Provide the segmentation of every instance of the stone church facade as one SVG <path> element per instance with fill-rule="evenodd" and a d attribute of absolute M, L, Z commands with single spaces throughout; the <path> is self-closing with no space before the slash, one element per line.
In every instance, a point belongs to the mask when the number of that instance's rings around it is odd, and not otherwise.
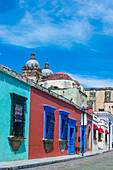
<path fill-rule="evenodd" d="M 34 80 L 35 83 L 37 83 L 43 87 L 48 89 L 70 100 L 70 102 L 73 102 L 79 106 L 82 107 L 83 102 L 84 100 L 84 105 L 86 108 L 87 104 L 87 96 L 84 88 L 78 81 L 74 80 L 68 75 L 62 72 L 58 72 L 53 74 L 53 73 L 49 68 L 49 64 L 47 61 L 45 64 L 45 68 L 43 69 L 42 70 L 39 64 L 35 59 L 35 54 L 33 53 L 32 52 L 31 57 L 23 66 L 23 75 L 29 78 Z"/>
<path fill-rule="evenodd" d="M 111 112 L 112 115 L 113 113 L 113 88 L 109 87 L 105 88 L 87 88 L 85 89 L 87 96 L 87 105 L 93 108 L 93 111 L 107 111 Z"/>

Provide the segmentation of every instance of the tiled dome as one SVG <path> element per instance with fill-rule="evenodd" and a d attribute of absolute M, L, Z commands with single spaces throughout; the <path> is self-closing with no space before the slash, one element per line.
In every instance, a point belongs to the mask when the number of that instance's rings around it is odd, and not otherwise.
<path fill-rule="evenodd" d="M 54 73 L 49 69 L 43 69 L 42 71 L 42 75 L 45 76 L 47 75 L 48 77 L 51 73 L 52 74 Z"/>
<path fill-rule="evenodd" d="M 48 76 L 54 73 L 49 69 L 49 63 L 47 61 L 45 64 L 45 67 L 42 71 L 42 76 Z"/>
<path fill-rule="evenodd" d="M 26 66 L 28 65 L 30 68 L 32 65 L 33 63 L 33 66 L 38 65 L 39 67 L 39 63 L 35 60 L 35 54 L 33 52 L 31 55 L 31 59 L 27 61 Z"/>
<path fill-rule="evenodd" d="M 51 74 L 48 78 L 48 80 L 72 80 L 73 82 L 73 79 L 69 76 L 66 74 L 62 72 L 56 72 L 58 73 Z"/>

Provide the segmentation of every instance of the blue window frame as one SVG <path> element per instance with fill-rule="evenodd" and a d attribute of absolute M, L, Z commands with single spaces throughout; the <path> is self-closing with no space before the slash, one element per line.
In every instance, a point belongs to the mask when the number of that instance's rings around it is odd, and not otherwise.
<path fill-rule="evenodd" d="M 66 111 L 63 110 L 59 110 L 60 117 L 59 122 L 59 139 L 62 140 L 67 140 L 67 136 L 68 124 L 68 116 L 70 113 Z"/>
<path fill-rule="evenodd" d="M 44 129 L 43 138 L 46 139 L 53 139 L 54 129 L 54 111 L 57 109 L 53 107 L 48 105 L 44 105 Z"/>

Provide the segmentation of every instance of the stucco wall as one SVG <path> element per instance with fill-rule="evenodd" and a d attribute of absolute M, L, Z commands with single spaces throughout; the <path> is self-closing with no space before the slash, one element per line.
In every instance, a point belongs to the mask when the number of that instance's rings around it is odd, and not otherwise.
<path fill-rule="evenodd" d="M 7 74 L 1 71 L 0 72 L 0 161 L 8 161 L 17 160 L 28 159 L 28 143 L 29 125 L 29 116 L 30 98 L 30 85 L 27 84 L 15 78 L 14 78 Z M 9 135 L 10 137 L 10 132 L 11 106 L 11 98 L 10 93 L 15 93 L 18 95 L 24 96 L 25 97 L 29 99 L 26 101 L 27 105 L 27 111 L 25 115 L 25 137 L 28 138 L 24 140 L 21 145 L 19 149 L 15 154 L 11 146 L 10 145 L 8 138 Z"/>
<path fill-rule="evenodd" d="M 44 82 L 40 82 L 39 84 L 44 84 L 42 85 L 46 88 L 50 88 L 52 86 L 50 85 L 55 86 L 61 88 L 73 88 L 73 84 L 75 84 L 75 82 L 71 80 L 48 80 Z"/>
<path fill-rule="evenodd" d="M 78 109 L 74 106 L 55 97 L 54 97 L 47 93 L 34 87 L 32 87 L 31 90 L 31 98 L 30 117 L 30 121 L 29 140 L 29 159 L 34 159 L 43 157 L 58 156 L 67 155 L 68 153 L 68 145 L 66 148 L 64 152 L 65 153 L 61 153 L 59 145 L 59 109 L 70 112 L 69 117 L 77 120 L 77 121 L 76 125 L 78 126 L 78 130 L 76 134 L 76 136 L 75 147 L 80 146 L 80 142 L 78 142 L 78 137 L 80 137 L 80 127 L 81 115 L 82 111 Z M 56 108 L 56 109 L 54 112 L 54 139 L 53 146 L 50 152 L 48 153 L 45 151 L 42 139 L 43 139 L 44 115 L 44 110 L 43 106 L 44 104 L 49 105 Z M 90 116 L 87 118 L 91 119 L 92 117 Z"/>
<path fill-rule="evenodd" d="M 83 107 L 82 106 L 82 102 L 84 99 L 84 106 L 87 106 L 87 96 L 83 93 L 78 90 L 80 89 L 74 88 L 70 88 L 68 89 L 64 89 L 52 90 L 52 91 L 61 95 L 69 99 L 69 101 L 72 97 L 73 100 L 72 101 L 79 106 Z"/>

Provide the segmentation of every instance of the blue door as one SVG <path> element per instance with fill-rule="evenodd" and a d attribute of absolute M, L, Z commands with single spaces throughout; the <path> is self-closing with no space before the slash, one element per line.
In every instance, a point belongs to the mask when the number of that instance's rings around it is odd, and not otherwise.
<path fill-rule="evenodd" d="M 68 154 L 75 154 L 75 125 L 77 121 L 75 119 L 69 118 L 68 132 L 68 142 L 69 140 L 68 145 Z"/>
<path fill-rule="evenodd" d="M 70 130 L 70 142 L 69 140 L 70 148 L 70 154 L 74 154 L 75 152 L 75 132 L 74 128 L 71 127 Z"/>

